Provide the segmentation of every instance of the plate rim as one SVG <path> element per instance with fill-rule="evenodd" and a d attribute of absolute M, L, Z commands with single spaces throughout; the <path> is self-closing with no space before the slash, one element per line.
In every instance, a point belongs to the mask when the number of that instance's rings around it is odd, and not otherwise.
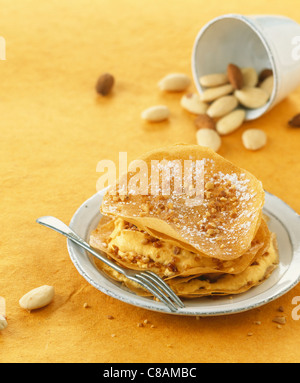
<path fill-rule="evenodd" d="M 175 315 L 194 316 L 217 316 L 233 314 L 248 311 L 266 304 L 277 299 L 288 292 L 300 282 L 300 271 L 296 277 L 284 288 L 279 289 L 277 293 L 273 291 L 281 280 L 286 276 L 290 270 L 293 263 L 298 263 L 300 269 L 300 226 L 298 232 L 299 237 L 297 237 L 297 226 L 294 228 L 296 232 L 289 230 L 286 224 L 287 216 L 291 219 L 300 220 L 300 215 L 294 210 L 284 201 L 270 192 L 265 191 L 265 195 L 270 199 L 280 204 L 280 208 L 284 209 L 288 214 L 279 218 L 270 211 L 270 214 L 274 216 L 284 228 L 288 235 L 292 249 L 292 259 L 286 271 L 276 283 L 267 290 L 258 294 L 263 296 L 270 291 L 269 297 L 259 299 L 256 303 L 242 304 L 242 302 L 229 303 L 221 305 L 222 309 L 210 310 L 207 306 L 204 312 L 202 307 L 192 307 L 187 311 L 186 307 L 178 310 L 177 312 L 170 312 L 168 308 L 160 302 L 158 302 L 141 297 L 133 293 L 129 293 L 130 298 L 127 297 L 126 291 L 116 286 L 120 294 L 108 289 L 100 284 L 89 276 L 84 267 L 80 262 L 77 251 L 81 250 L 86 253 L 88 252 L 81 249 L 69 239 L 67 241 L 67 248 L 72 262 L 79 273 L 82 276 L 94 287 L 98 290 L 118 300 L 134 306 L 162 313 Z M 99 191 L 90 197 L 77 208 L 69 224 L 73 230 L 76 225 L 76 221 L 83 210 L 85 211 L 88 204 L 96 198 L 102 198 L 108 187 Z M 257 297 L 254 296 L 244 300 L 247 301 L 252 301 Z M 101 273 L 102 277 L 108 280 L 103 273 Z M 101 212 L 99 210 L 96 214 Z"/>

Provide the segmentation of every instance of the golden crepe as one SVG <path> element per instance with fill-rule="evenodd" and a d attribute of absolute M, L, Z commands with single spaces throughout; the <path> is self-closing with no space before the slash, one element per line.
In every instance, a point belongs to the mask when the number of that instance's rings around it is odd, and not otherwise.
<path fill-rule="evenodd" d="M 268 277 L 278 262 L 278 254 L 274 234 L 269 231 L 262 209 L 264 202 L 264 193 L 261 183 L 250 173 L 234 165 L 211 150 L 197 145 L 186 145 L 180 144 L 152 151 L 141 157 L 140 170 L 143 166 L 143 179 L 135 173 L 131 171 L 121 177 L 115 185 L 111 186 L 104 196 L 100 209 L 103 216 L 97 228 L 91 233 L 90 240 L 91 246 L 105 252 L 107 256 L 123 267 L 136 270 L 151 270 L 164 279 L 178 295 L 188 298 L 210 295 L 221 295 L 241 293 L 258 284 Z M 138 294 L 149 295 L 149 293 L 99 261 L 97 266 L 115 279 L 122 282 Z M 159 180 L 165 180 L 166 190 L 161 183 L 153 185 L 153 168 Z M 139 188 L 143 180 L 148 188 L 146 193 Z M 130 186 L 124 194 L 124 185 Z M 138 186 L 131 181 L 138 180 Z M 182 175 L 184 169 L 190 170 Z M 182 180 L 185 184 L 180 188 Z"/>

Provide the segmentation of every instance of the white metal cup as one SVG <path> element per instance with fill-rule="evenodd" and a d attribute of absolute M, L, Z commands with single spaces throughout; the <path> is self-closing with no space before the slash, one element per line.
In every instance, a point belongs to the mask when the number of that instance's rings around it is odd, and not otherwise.
<path fill-rule="evenodd" d="M 200 94 L 204 91 L 198 79 L 204 75 L 214 73 L 225 73 L 228 63 L 232 63 L 242 67 L 254 67 L 258 73 L 265 68 L 273 69 L 274 85 L 272 94 L 267 104 L 261 108 L 253 109 L 246 109 L 246 120 L 256 119 L 272 108 L 281 101 L 291 92 L 300 85 L 300 25 L 291 19 L 283 16 L 267 15 L 246 16 L 237 14 L 228 14 L 213 19 L 201 29 L 196 38 L 193 49 L 192 58 L 192 68 L 194 80 L 197 89 Z"/>

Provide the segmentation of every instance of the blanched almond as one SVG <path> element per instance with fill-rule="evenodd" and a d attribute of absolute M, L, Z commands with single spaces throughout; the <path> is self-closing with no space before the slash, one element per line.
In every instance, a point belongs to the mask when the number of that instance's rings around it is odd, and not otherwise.
<path fill-rule="evenodd" d="M 6 315 L 6 301 L 4 297 L 0 296 L 0 315 L 1 315 L 5 317 Z"/>
<path fill-rule="evenodd" d="M 215 130 L 211 129 L 203 128 L 205 129 L 199 129 L 196 134 L 197 143 L 201 146 L 208 147 L 217 152 L 219 149 L 221 145 L 221 139 L 217 132 Z"/>
<path fill-rule="evenodd" d="M 6 328 L 7 326 L 7 321 L 5 316 L 1 315 L 0 316 L 0 330 L 2 330 Z"/>
<path fill-rule="evenodd" d="M 227 96 L 225 96 L 221 97 L 213 102 L 209 107 L 206 113 L 211 117 L 214 118 L 221 117 L 229 113 L 235 109 L 238 105 L 238 101 L 235 96 L 231 95 Z"/>
<path fill-rule="evenodd" d="M 258 81 L 258 75 L 255 69 L 251 67 L 241 68 L 242 76 L 243 74 L 244 87 L 254 87 L 257 85 Z"/>
<path fill-rule="evenodd" d="M 267 141 L 267 137 L 264 131 L 263 131 L 259 129 L 253 129 L 248 129 L 243 133 L 242 138 L 243 145 L 244 145 L 246 149 L 251 150 L 257 150 L 265 146 Z"/>
<path fill-rule="evenodd" d="M 233 111 L 219 120 L 216 125 L 216 129 L 219 134 L 224 135 L 231 133 L 240 127 L 244 121 L 245 117 L 245 111 L 241 109 L 239 109 Z"/>
<path fill-rule="evenodd" d="M 234 94 L 240 103 L 244 106 L 248 108 L 257 108 L 261 107 L 265 105 L 269 98 L 269 96 L 267 92 L 260 88 L 254 87 L 245 87 L 240 90 L 236 90 Z"/>
<path fill-rule="evenodd" d="M 274 85 L 274 77 L 272 76 L 268 76 L 260 85 L 259 87 L 265 91 L 269 96 L 270 97 L 272 93 Z"/>
<path fill-rule="evenodd" d="M 165 120 L 169 117 L 169 110 L 167 106 L 161 105 L 157 105 L 148 108 L 142 112 L 141 117 L 143 119 L 152 122 L 157 122 Z"/>
<path fill-rule="evenodd" d="M 158 84 L 159 88 L 164 91 L 168 91 L 177 92 L 186 90 L 188 86 L 189 86 L 191 82 L 190 78 L 186 75 L 181 73 L 171 73 L 160 80 Z"/>
<path fill-rule="evenodd" d="M 216 73 L 214 74 L 210 74 L 202 76 L 199 79 L 200 84 L 204 87 L 214 87 L 226 84 L 229 82 L 228 79 L 227 75 L 223 73 Z"/>
<path fill-rule="evenodd" d="M 202 101 L 207 102 L 211 102 L 221 97 L 229 94 L 233 92 L 234 89 L 232 85 L 231 84 L 227 84 L 225 85 L 224 85 L 212 88 L 209 88 L 205 90 L 204 91 L 201 95 L 200 97 Z"/>
<path fill-rule="evenodd" d="M 23 296 L 19 301 L 20 306 L 25 309 L 30 311 L 31 310 L 41 308 L 47 305 L 53 300 L 54 294 L 54 289 L 52 286 L 44 285 L 30 291 Z"/>
<path fill-rule="evenodd" d="M 183 108 L 191 113 L 196 114 L 200 114 L 205 113 L 208 107 L 208 105 L 202 101 L 200 99 L 199 95 L 195 93 L 191 93 L 184 95 L 181 99 L 181 105 Z"/>

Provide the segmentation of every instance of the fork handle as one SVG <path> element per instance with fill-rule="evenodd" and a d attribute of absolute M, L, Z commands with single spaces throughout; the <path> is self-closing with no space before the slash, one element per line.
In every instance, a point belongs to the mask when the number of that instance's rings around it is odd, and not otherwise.
<path fill-rule="evenodd" d="M 86 250 L 94 256 L 121 274 L 125 275 L 124 269 L 119 268 L 116 264 L 100 254 L 99 252 L 95 250 L 86 242 L 80 237 L 68 226 L 58 219 L 54 217 L 50 216 L 44 216 L 37 219 L 36 222 L 42 225 L 52 229 L 67 237 L 69 239 Z"/>

